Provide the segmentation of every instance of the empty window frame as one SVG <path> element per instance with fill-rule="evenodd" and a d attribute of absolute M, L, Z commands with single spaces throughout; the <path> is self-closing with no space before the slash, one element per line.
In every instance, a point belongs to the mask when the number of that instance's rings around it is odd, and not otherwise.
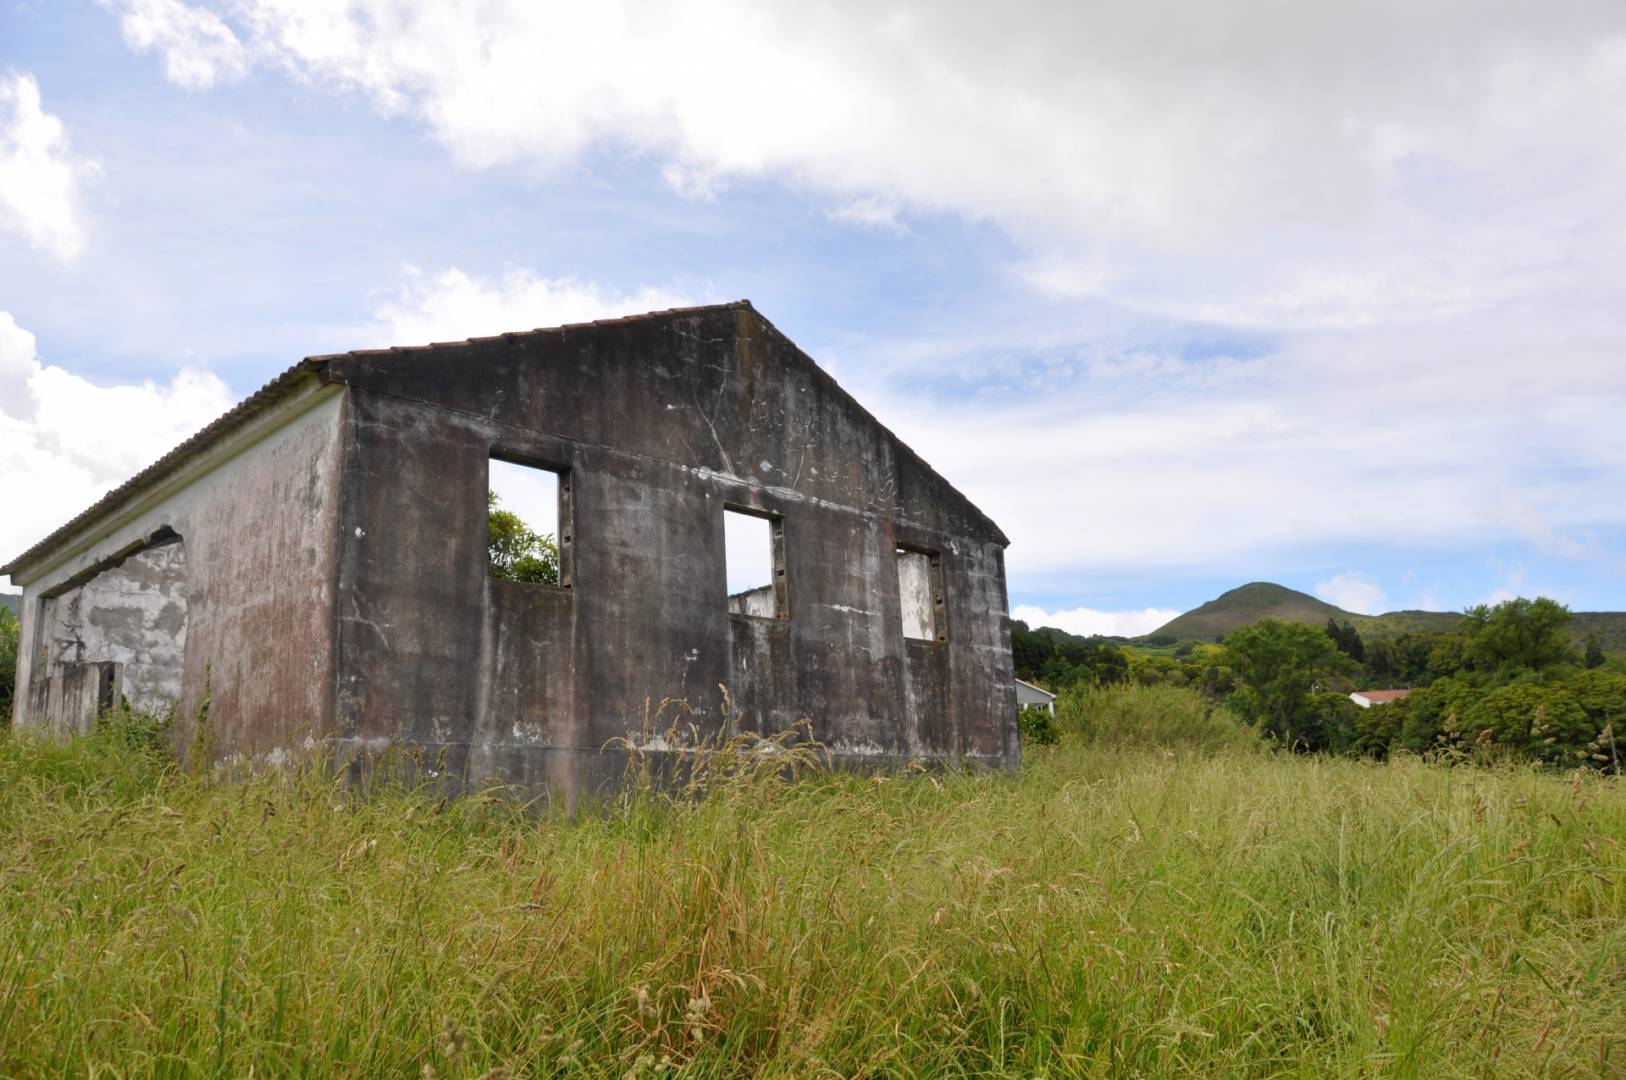
<path fill-rule="evenodd" d="M 942 557 L 940 553 L 897 548 L 897 559 L 901 616 L 904 636 L 911 639 L 942 642 L 947 640 Z"/>
<path fill-rule="evenodd" d="M 571 587 L 571 549 L 573 541 L 569 472 L 520 463 L 493 456 L 489 461 L 487 503 L 487 562 L 489 575 L 500 579 L 567 588 Z"/>
<path fill-rule="evenodd" d="M 727 606 L 730 613 L 763 618 L 784 619 L 789 617 L 789 609 L 785 567 L 783 518 L 759 511 L 725 508 L 724 518 Z"/>

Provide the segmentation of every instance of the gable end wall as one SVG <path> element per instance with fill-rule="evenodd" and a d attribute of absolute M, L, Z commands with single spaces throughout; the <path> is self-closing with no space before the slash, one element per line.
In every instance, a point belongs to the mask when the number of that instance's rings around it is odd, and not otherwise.
<path fill-rule="evenodd" d="M 615 779 L 623 764 L 601 748 L 639 727 L 647 709 L 668 698 L 684 700 L 702 731 L 721 725 L 721 686 L 728 686 L 746 728 L 774 732 L 806 717 L 839 758 L 874 763 L 947 756 L 1008 765 L 1017 753 L 1002 550 L 998 531 L 747 306 L 648 320 L 331 359 L 330 376 L 350 386 L 338 599 L 338 731 L 366 754 L 403 741 L 419 744 L 450 775 L 576 790 Z M 492 580 L 485 568 L 486 467 L 491 453 L 568 471 L 574 512 L 574 587 L 567 591 Z M 781 621 L 729 614 L 726 603 L 723 507 L 752 508 L 783 517 L 790 617 Z M 902 636 L 895 553 L 899 544 L 944 555 L 947 642 L 906 642 Z"/>

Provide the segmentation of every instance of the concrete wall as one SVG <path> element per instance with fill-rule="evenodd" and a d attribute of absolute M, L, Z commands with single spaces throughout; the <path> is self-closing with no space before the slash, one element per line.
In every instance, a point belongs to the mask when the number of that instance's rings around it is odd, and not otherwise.
<path fill-rule="evenodd" d="M 719 725 L 720 686 L 728 685 L 751 727 L 778 731 L 805 717 L 840 758 L 877 762 L 940 756 L 1009 764 L 1017 755 L 1002 552 L 998 531 L 748 306 L 451 345 L 332 358 L 327 373 L 349 389 L 338 598 L 338 732 L 358 752 L 415 742 L 451 773 L 572 789 L 614 778 L 621 763 L 601 748 L 638 727 L 650 703 L 681 697 L 702 729 Z M 486 471 L 491 455 L 561 470 L 571 511 L 559 524 L 571 589 L 492 580 L 485 567 Z M 726 589 L 723 508 L 749 509 L 782 521 L 787 619 L 731 613 Z M 945 641 L 904 641 L 897 557 L 899 547 L 941 555 Z"/>
<path fill-rule="evenodd" d="M 728 598 L 728 610 L 733 614 L 771 619 L 779 617 L 777 601 L 774 586 L 768 585 L 732 594 Z"/>
<path fill-rule="evenodd" d="M 16 724 L 45 727 L 49 719 L 39 708 L 62 651 L 64 614 L 87 642 L 86 654 L 117 655 L 116 641 L 133 620 L 140 622 L 138 654 L 171 657 L 161 631 L 176 622 L 155 599 L 138 621 L 129 612 L 131 585 L 118 583 L 160 555 L 131 555 L 153 540 L 177 535 L 184 544 L 185 578 L 167 583 L 172 597 L 185 590 L 184 642 L 177 627 L 172 650 L 180 652 L 178 739 L 185 741 L 208 681 L 216 745 L 223 756 L 269 754 L 331 731 L 334 674 L 332 648 L 336 574 L 334 533 L 338 523 L 342 402 L 339 390 L 318 388 L 313 378 L 302 396 L 258 427 L 223 442 L 157 491 L 137 493 L 119 512 L 13 579 L 24 586 Z M 150 685 L 152 694 L 173 695 L 173 675 L 166 674 Z M 164 589 L 134 591 L 161 598 Z M 119 571 L 102 573 L 123 558 Z"/>
<path fill-rule="evenodd" d="M 93 729 L 96 716 L 118 704 L 118 686 L 122 680 L 122 666 L 112 662 L 79 662 L 69 661 L 51 665 L 49 678 L 37 678 L 30 688 L 31 700 L 28 707 L 33 724 L 58 736 L 87 733 Z"/>
<path fill-rule="evenodd" d="M 133 707 L 158 713 L 177 707 L 181 697 L 187 606 L 184 544 L 178 537 L 144 549 L 81 584 L 41 601 L 40 630 L 35 640 L 46 665 L 112 662 L 120 665 L 121 677 L 113 695 L 126 697 Z"/>

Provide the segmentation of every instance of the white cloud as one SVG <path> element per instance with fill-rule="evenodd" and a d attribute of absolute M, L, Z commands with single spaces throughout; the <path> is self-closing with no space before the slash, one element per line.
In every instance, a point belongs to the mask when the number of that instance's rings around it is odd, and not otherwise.
<path fill-rule="evenodd" d="M 0 561 L 14 557 L 91 504 L 95 499 L 149 464 L 229 408 L 234 400 L 224 382 L 206 371 L 182 370 L 167 382 L 101 386 L 57 366 L 43 363 L 37 354 L 35 336 L 17 325 L 12 315 L 0 311 L 0 507 Z"/>
<path fill-rule="evenodd" d="M 838 378 L 895 431 L 995 519 L 1013 539 L 1009 560 L 1014 580 L 1029 574 L 1165 568 L 1254 573 L 1296 553 L 1349 545 L 1443 551 L 1537 538 L 1551 554 L 1603 563 L 1607 537 L 1626 529 L 1626 502 L 1598 494 L 1626 489 L 1626 367 L 1618 361 L 1626 343 L 1603 345 L 1592 338 L 1601 318 L 1564 331 L 1500 317 L 1455 321 L 1388 332 L 1292 336 L 1253 360 L 1183 359 L 1173 346 L 1159 355 L 1042 341 L 1041 363 L 1015 338 L 1008 351 L 960 346 L 958 329 L 896 349 L 881 344 L 826 352 Z M 923 378 L 939 389 L 923 397 Z"/>
<path fill-rule="evenodd" d="M 1074 634 L 1132 637 L 1150 633 L 1180 615 L 1180 611 L 1169 609 L 1149 609 L 1121 611 L 1107 611 L 1088 608 L 1077 608 L 1048 612 L 1033 605 L 1018 605 L 1010 612 L 1013 619 L 1024 621 L 1032 628 L 1055 627 Z"/>
<path fill-rule="evenodd" d="M 710 197 L 734 178 L 772 177 L 847 198 L 840 213 L 856 220 L 896 220 L 890 207 L 953 211 L 998 222 L 1032 257 L 1031 279 L 1063 295 L 1100 295 L 1184 316 L 1273 325 L 1344 326 L 1478 309 L 1514 294 L 1575 283 L 1577 257 L 1619 257 L 1625 219 L 1615 198 L 1626 170 L 1626 113 L 1594 105 L 1626 96 L 1626 9 L 1611 0 L 1582 0 L 1561 9 L 1509 0 L 1439 0 L 1422 13 L 1408 0 L 1346 5 L 1151 0 L 1138 4 L 1022 2 L 996 6 L 845 1 L 818 5 L 712 0 L 544 5 L 525 0 L 491 0 L 474 7 L 424 0 L 222 0 L 211 7 L 168 0 L 124 0 L 130 12 L 158 11 L 147 39 L 208 43 L 187 52 L 241 58 L 235 46 L 303 81 L 365 96 L 387 111 L 415 116 L 465 164 L 569 163 L 596 146 L 654 156 L 679 190 Z M 198 65 L 167 62 L 175 79 L 196 86 Z"/>
<path fill-rule="evenodd" d="M 894 201 L 874 196 L 868 196 L 842 204 L 827 211 L 826 215 L 830 220 L 861 227 L 891 231 L 903 231 L 904 227 L 899 220 L 901 207 Z"/>
<path fill-rule="evenodd" d="M 1291 549 L 1352 542 L 1444 549 L 1516 538 L 1557 556 L 1610 564 L 1612 531 L 1626 528 L 1626 472 L 1626 174 L 1626 111 L 1597 105 L 1626 98 L 1626 6 L 1612 0 L 1546 5 L 1510 0 L 1381 0 L 1359 5 L 1176 1 L 979 5 L 611 0 L 567 7 L 494 0 L 472 7 L 421 0 L 225 0 L 209 6 L 254 61 L 417 122 L 471 169 L 517 162 L 560 168 L 602 151 L 647 159 L 684 195 L 717 199 L 734 182 L 768 178 L 817 200 L 835 221 L 885 228 L 909 214 L 948 212 L 997 226 L 1011 239 L 1017 277 L 1056 305 L 944 328 L 939 339 L 821 354 L 874 410 L 1007 529 L 1013 571 L 1234 565 Z M 490 332 L 666 303 L 518 272 L 490 281 L 450 271 L 413 282 L 379 308 L 375 345 Z M 1161 341 L 1118 340 L 1096 323 L 1101 301 L 1158 317 L 1260 329 L 1260 356 L 1187 360 L 1177 331 Z M 1066 310 L 1072 329 L 1032 327 L 1034 310 Z M 964 379 L 965 393 L 926 393 L 932 387 Z"/>
<path fill-rule="evenodd" d="M 685 306 L 694 302 L 666 289 L 645 287 L 626 294 L 571 278 L 545 278 L 523 269 L 512 269 L 495 278 L 474 276 L 454 267 L 429 277 L 409 267 L 405 280 L 392 297 L 375 306 L 373 324 L 358 334 L 368 346 L 411 345 L 533 329 Z"/>
<path fill-rule="evenodd" d="M 1317 597 L 1342 609 L 1353 613 L 1370 615 L 1383 614 L 1387 609 L 1387 597 L 1383 587 L 1354 571 L 1349 571 L 1315 583 L 1314 592 Z"/>
<path fill-rule="evenodd" d="M 166 78 L 188 89 L 203 89 L 220 82 L 234 81 L 244 76 L 249 68 L 249 53 L 227 24 L 212 11 L 177 0 L 100 0 L 103 6 L 119 11 L 122 33 L 131 47 L 144 52 L 156 51 L 162 54 Z"/>
<path fill-rule="evenodd" d="M 86 247 L 87 231 L 80 199 L 80 184 L 100 173 L 97 164 L 73 154 L 65 128 L 57 117 L 44 111 L 38 82 L 28 73 L 0 79 L 0 229 L 18 233 L 30 246 L 63 263 L 74 261 Z"/>
<path fill-rule="evenodd" d="M 1517 598 L 1534 599 L 1540 597 L 1553 599 L 1575 610 L 1582 610 L 1575 595 L 1569 590 L 1548 585 L 1532 584 L 1527 568 L 1520 563 L 1503 569 L 1501 584 L 1490 590 L 1478 603 L 1494 606 Z"/>

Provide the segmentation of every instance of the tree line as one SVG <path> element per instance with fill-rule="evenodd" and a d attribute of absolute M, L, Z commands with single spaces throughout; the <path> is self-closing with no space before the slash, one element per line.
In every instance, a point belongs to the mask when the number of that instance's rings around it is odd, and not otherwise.
<path fill-rule="evenodd" d="M 1123 639 L 1080 638 L 1058 630 L 1013 623 L 1012 642 L 1016 676 L 1064 694 L 1118 684 L 1186 686 L 1225 703 L 1268 738 L 1298 751 L 1341 753 L 1383 758 L 1400 751 L 1449 759 L 1514 756 L 1569 767 L 1583 764 L 1618 772 L 1621 752 L 1615 733 L 1626 713 L 1626 665 L 1606 657 L 1595 638 L 1576 643 L 1569 631 L 1570 611 L 1550 598 L 1520 599 L 1468 609 L 1455 632 L 1415 632 L 1365 639 L 1352 624 L 1330 620 L 1324 628 L 1266 619 L 1232 632 L 1216 643 L 1183 642 L 1168 656 L 1131 649 Z M 1362 709 L 1348 695 L 1359 689 L 1408 689 L 1407 697 Z"/>

